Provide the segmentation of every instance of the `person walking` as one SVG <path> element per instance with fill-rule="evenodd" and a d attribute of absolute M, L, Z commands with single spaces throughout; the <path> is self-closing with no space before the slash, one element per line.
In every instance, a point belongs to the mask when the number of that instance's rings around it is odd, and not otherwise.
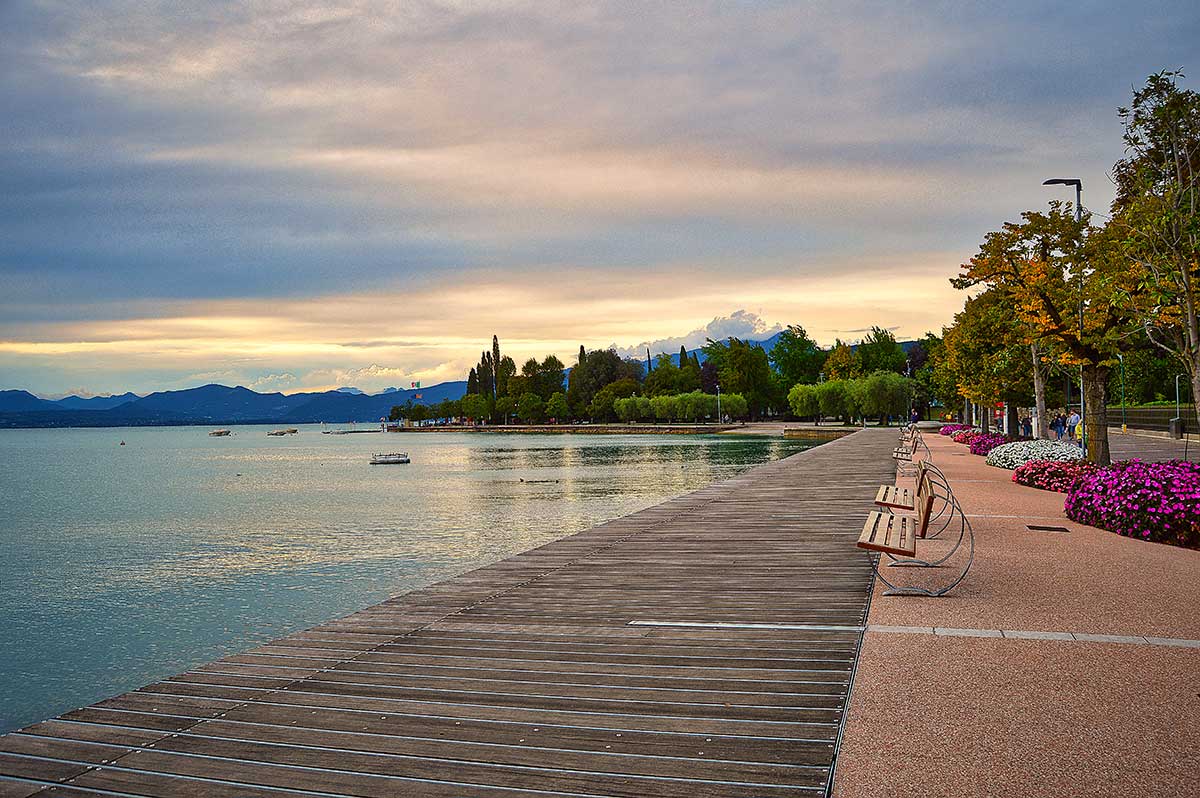
<path fill-rule="evenodd" d="M 1021 420 L 1020 427 L 1021 425 L 1021 432 L 1022 436 L 1028 438 L 1032 437 L 1032 420 L 1030 416 L 1024 416 Z"/>
<path fill-rule="evenodd" d="M 1073 410 L 1066 421 L 1070 440 L 1074 441 L 1076 438 L 1076 429 L 1081 421 L 1081 416 Z"/>
<path fill-rule="evenodd" d="M 1050 425 L 1051 430 L 1054 432 L 1056 441 L 1062 440 L 1065 418 L 1062 413 L 1057 413 L 1054 417 Z"/>

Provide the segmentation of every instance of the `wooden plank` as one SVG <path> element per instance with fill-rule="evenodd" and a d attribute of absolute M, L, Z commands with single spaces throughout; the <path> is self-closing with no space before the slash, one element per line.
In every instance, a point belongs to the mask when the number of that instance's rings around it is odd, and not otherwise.
<path fill-rule="evenodd" d="M 32 783 L 72 782 L 42 794 L 72 796 L 96 789 L 143 796 L 239 796 L 280 798 L 319 795 L 525 796 L 787 796 L 819 794 L 826 786 L 860 634 L 852 631 L 764 629 L 755 623 L 861 628 L 873 579 L 869 559 L 851 545 L 879 484 L 892 478 L 891 434 L 867 430 L 487 566 L 142 688 L 0 739 L 0 786 L 23 798 Z M 913 526 L 893 519 L 868 521 L 885 544 L 911 546 Z M 634 620 L 710 624 L 710 628 L 629 626 Z"/>

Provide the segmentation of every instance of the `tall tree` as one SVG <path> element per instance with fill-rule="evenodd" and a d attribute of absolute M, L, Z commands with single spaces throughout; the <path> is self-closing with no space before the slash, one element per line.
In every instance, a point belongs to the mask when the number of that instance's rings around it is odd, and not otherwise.
<path fill-rule="evenodd" d="M 905 370 L 907 359 L 904 352 L 891 332 L 874 325 L 868 335 L 858 346 L 857 352 L 863 374 L 871 374 L 877 371 L 889 371 L 901 373 Z"/>
<path fill-rule="evenodd" d="M 1113 168 L 1117 192 L 1113 205 L 1113 223 L 1122 233 L 1125 254 L 1133 265 L 1140 288 L 1125 301 L 1132 301 L 1144 332 L 1154 344 L 1177 359 L 1190 375 L 1193 397 L 1200 397 L 1200 93 L 1178 87 L 1182 72 L 1163 72 L 1150 76 L 1145 85 L 1134 93 L 1130 107 L 1118 109 L 1125 126 L 1123 138 L 1128 155 Z M 1200 400 L 1195 403 L 1200 414 Z"/>
<path fill-rule="evenodd" d="M 501 358 L 500 348 L 497 335 L 494 335 L 492 345 L 492 356 L 491 361 L 495 370 L 494 389 L 494 398 L 503 395 L 502 376 L 500 370 Z"/>
<path fill-rule="evenodd" d="M 838 339 L 826 359 L 823 367 L 826 380 L 839 380 L 852 379 L 862 375 L 862 365 L 857 353 L 848 345 Z"/>
<path fill-rule="evenodd" d="M 1111 226 L 1101 229 L 1091 227 L 1086 212 L 1078 223 L 1069 207 L 1058 201 L 1051 203 L 1049 213 L 1025 212 L 1020 223 L 1006 223 L 1002 230 L 987 235 L 977 255 L 962 267 L 961 274 L 951 282 L 960 289 L 982 284 L 1002 289 L 1014 316 L 1028 325 L 1035 340 L 1049 339 L 1062 348 L 1062 361 L 1082 369 L 1086 407 L 1085 420 L 1089 459 L 1099 464 L 1110 463 L 1107 410 L 1107 383 L 1118 352 L 1129 345 L 1131 303 L 1121 300 L 1135 292 L 1127 262 L 1123 261 Z"/>
<path fill-rule="evenodd" d="M 776 388 L 767 355 L 761 346 L 731 336 L 727 343 L 710 339 L 703 349 L 707 358 L 716 364 L 722 392 L 741 394 L 747 402 L 751 418 L 757 419 L 770 410 L 776 398 Z"/>
<path fill-rule="evenodd" d="M 466 393 L 469 394 L 475 394 L 479 393 L 479 383 L 476 369 L 473 366 L 470 370 L 468 375 Z"/>
<path fill-rule="evenodd" d="M 798 383 L 817 383 L 825 358 L 825 354 L 801 325 L 789 325 L 780 335 L 769 356 L 770 361 L 778 373 L 782 376 L 784 384 L 789 387 Z"/>
<path fill-rule="evenodd" d="M 516 367 L 512 358 L 508 356 L 504 356 L 497 362 L 496 385 L 496 390 L 498 395 L 502 396 L 511 394 L 508 387 L 508 382 L 516 373 Z"/>

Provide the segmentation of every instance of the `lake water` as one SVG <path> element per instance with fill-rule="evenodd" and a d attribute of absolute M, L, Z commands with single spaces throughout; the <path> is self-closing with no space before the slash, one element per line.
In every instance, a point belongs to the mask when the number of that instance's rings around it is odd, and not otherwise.
<path fill-rule="evenodd" d="M 0 431 L 0 733 L 154 681 L 213 659 L 316 624 L 662 501 L 757 464 L 799 451 L 812 442 L 746 436 L 387 434 L 323 435 L 314 424 L 293 437 L 266 437 L 267 427 L 236 427 L 229 438 L 211 438 L 198 427 Z M 411 465 L 370 466 L 371 451 L 408 449 Z"/>

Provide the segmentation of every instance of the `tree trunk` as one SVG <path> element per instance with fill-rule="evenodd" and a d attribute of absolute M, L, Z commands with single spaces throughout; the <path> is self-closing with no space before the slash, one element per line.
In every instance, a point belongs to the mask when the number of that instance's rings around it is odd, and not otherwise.
<path fill-rule="evenodd" d="M 1083 368 L 1083 385 L 1086 415 L 1084 422 L 1088 451 L 1088 460 L 1098 465 L 1108 465 L 1111 461 L 1108 434 L 1107 385 L 1111 371 L 1110 367 L 1104 366 L 1088 365 Z"/>
<path fill-rule="evenodd" d="M 1006 404 L 1006 423 L 1007 429 L 1006 431 L 1008 436 L 1014 438 L 1020 437 L 1021 433 L 1017 407 L 1015 403 L 1011 402 Z"/>
<path fill-rule="evenodd" d="M 1047 422 L 1045 373 L 1042 364 L 1040 351 L 1037 344 L 1031 344 L 1031 351 L 1033 363 L 1033 381 L 1035 397 L 1035 414 L 1033 434 L 1034 439 L 1048 439 L 1050 431 Z"/>
<path fill-rule="evenodd" d="M 990 430 L 990 408 L 986 408 L 981 404 L 977 404 L 976 407 L 979 414 L 979 418 L 978 425 L 983 433 L 988 433 Z"/>

